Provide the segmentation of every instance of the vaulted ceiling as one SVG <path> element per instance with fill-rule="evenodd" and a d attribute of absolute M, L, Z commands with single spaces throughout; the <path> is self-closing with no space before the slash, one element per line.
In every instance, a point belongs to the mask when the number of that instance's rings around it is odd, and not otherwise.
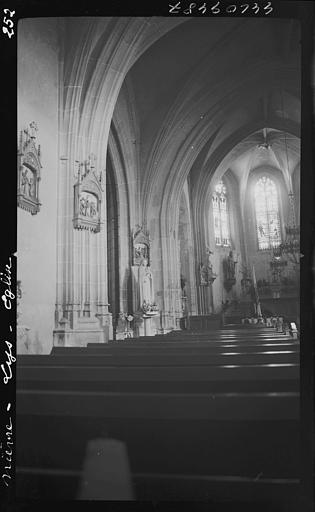
<path fill-rule="evenodd" d="M 145 51 L 133 66 L 127 76 L 128 85 L 133 89 L 139 134 L 141 172 L 145 174 L 154 148 L 164 136 L 165 154 L 168 146 L 173 147 L 175 154 L 192 134 L 199 149 L 190 168 L 192 181 L 198 180 L 201 174 L 213 174 L 224 161 L 221 171 L 230 169 L 239 180 L 246 177 L 247 172 L 260 165 L 268 165 L 292 173 L 299 162 L 300 90 L 300 63 L 299 26 L 294 20 L 276 19 L 233 19 L 191 18 L 168 32 Z M 266 142 L 270 145 L 269 150 L 258 146 Z"/>

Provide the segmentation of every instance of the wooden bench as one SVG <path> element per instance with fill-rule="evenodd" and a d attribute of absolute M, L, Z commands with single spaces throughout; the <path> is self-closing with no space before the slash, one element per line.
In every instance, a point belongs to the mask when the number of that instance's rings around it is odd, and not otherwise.
<path fill-rule="evenodd" d="M 92 391 L 66 391 L 54 390 L 42 391 L 17 389 L 16 406 L 19 415 L 60 415 L 81 416 L 83 410 L 85 416 L 94 416 L 122 418 L 179 419 L 205 419 L 213 421 L 232 419 L 239 420 L 276 420 L 297 419 L 299 414 L 299 394 L 295 392 L 281 393 L 224 393 L 206 394 L 118 393 L 112 393 Z"/>
<path fill-rule="evenodd" d="M 42 366 L 38 355 L 37 364 L 29 364 L 26 356 L 24 365 L 18 358 L 17 377 L 18 388 L 23 389 L 94 389 L 116 391 L 121 391 L 125 390 L 134 391 L 187 392 L 204 392 L 237 390 L 242 391 L 250 390 L 255 391 L 299 391 L 299 368 L 298 364 L 290 366 L 247 365 L 246 367 L 232 365 L 218 366 L 180 366 L 157 367 L 133 366 L 120 367 L 104 366 L 94 366 L 88 367 L 83 364 L 79 366 L 58 365 L 53 357 L 50 365 Z"/>
<path fill-rule="evenodd" d="M 16 399 L 18 494 L 32 487 L 52 499 L 62 476 L 69 481 L 69 493 L 61 491 L 62 497 L 73 498 L 82 466 L 86 443 L 91 439 L 104 436 L 122 440 L 127 446 L 137 499 L 187 499 L 224 500 L 228 496 L 242 500 L 254 493 L 260 503 L 281 504 L 287 491 L 292 498 L 291 505 L 297 495 L 299 448 L 299 347 L 286 336 L 263 335 L 258 339 L 250 332 L 245 338 L 237 335 L 226 338 L 184 337 L 164 341 L 156 339 L 136 340 L 105 344 L 89 344 L 88 348 L 55 348 L 51 356 L 17 356 L 17 395 Z M 258 489 L 261 478 L 266 483 Z"/>
<path fill-rule="evenodd" d="M 17 465 L 22 468 L 34 468 L 59 469 L 80 471 L 83 463 L 85 447 L 88 440 L 101 436 L 119 439 L 127 445 L 132 474 L 143 474 L 142 483 L 138 481 L 137 496 L 151 492 L 144 475 L 160 474 L 160 480 L 173 482 L 173 490 L 180 492 L 181 486 L 175 485 L 176 475 L 181 474 L 184 480 L 189 475 L 209 477 L 219 475 L 227 477 L 233 475 L 253 480 L 262 477 L 272 479 L 298 479 L 299 433 L 299 402 L 298 393 L 267 394 L 263 393 L 225 393 L 190 395 L 151 393 L 132 393 L 40 392 L 17 390 Z M 159 499 L 165 498 L 165 492 L 158 484 L 154 495 Z M 199 490 L 194 492 L 192 484 L 190 499 L 199 499 Z M 47 483 L 49 489 L 52 496 L 53 488 Z"/>
<path fill-rule="evenodd" d="M 258 364 L 262 365 L 273 364 L 298 364 L 299 361 L 298 354 L 294 353 L 286 354 L 257 354 L 217 355 L 165 355 L 129 355 L 123 356 L 111 354 L 103 354 L 98 356 L 92 355 L 79 355 L 41 356 L 41 366 L 52 365 L 51 357 L 55 358 L 55 364 L 73 366 L 73 367 L 84 364 L 86 366 L 117 366 L 121 367 L 126 366 L 148 366 L 152 367 L 157 366 L 163 367 L 168 366 L 209 366 L 238 365 L 244 366 Z M 38 361 L 33 356 L 29 356 L 29 364 Z"/>
<path fill-rule="evenodd" d="M 280 352 L 289 351 L 299 352 L 299 348 L 294 342 L 282 342 L 278 343 L 267 340 L 263 343 L 233 342 L 216 342 L 210 343 L 206 342 L 190 343 L 186 342 L 182 343 L 170 344 L 156 343 L 152 344 L 140 343 L 122 343 L 118 342 L 109 344 L 105 344 L 87 345 L 87 347 L 53 347 L 50 355 L 90 354 L 100 355 L 103 353 L 115 353 L 124 354 L 131 353 L 138 354 L 150 352 L 152 354 L 164 353 L 171 354 L 184 354 L 182 353 L 198 354 L 213 353 L 226 351 L 230 348 L 234 348 L 241 352 L 282 351 Z"/>
<path fill-rule="evenodd" d="M 192 340 L 198 339 L 203 340 L 216 340 L 225 339 L 227 340 L 232 338 L 236 339 L 243 340 L 249 339 L 256 340 L 267 338 L 280 339 L 293 339 L 291 336 L 283 333 L 277 332 L 256 333 L 250 332 L 246 333 L 234 332 L 225 333 L 221 332 L 203 333 L 193 333 L 185 334 L 181 331 L 178 335 L 163 335 L 147 336 L 143 336 L 139 338 L 126 338 L 126 340 L 131 342 L 134 341 L 165 341 L 172 342 L 181 340 L 183 341 L 191 339 Z"/>
<path fill-rule="evenodd" d="M 268 510 L 278 512 L 282 510 L 289 512 L 295 512 L 301 509 L 299 497 L 299 480 L 291 478 L 283 479 L 273 479 L 255 476 L 251 478 L 247 477 L 214 475 L 216 476 L 202 475 L 168 474 L 147 473 L 134 473 L 132 477 L 135 499 L 139 501 L 199 501 L 209 508 L 209 504 L 215 503 L 216 511 L 219 503 L 225 504 L 230 503 L 235 511 L 235 506 L 245 512 L 264 512 Z M 16 473 L 17 491 L 18 495 L 25 499 L 36 498 L 51 499 L 53 495 L 55 499 L 70 500 L 76 499 L 82 476 L 81 471 L 71 470 L 38 468 L 16 467 Z"/>

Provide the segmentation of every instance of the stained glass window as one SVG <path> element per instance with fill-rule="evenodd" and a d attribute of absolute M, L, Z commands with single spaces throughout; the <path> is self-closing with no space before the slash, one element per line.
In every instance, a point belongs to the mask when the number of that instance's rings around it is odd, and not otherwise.
<path fill-rule="evenodd" d="M 222 246 L 230 246 L 229 232 L 228 217 L 227 202 L 226 193 L 226 188 L 221 180 L 215 188 L 215 190 L 212 199 L 214 226 L 215 244 Z"/>
<path fill-rule="evenodd" d="M 277 190 L 274 182 L 269 178 L 264 176 L 257 181 L 254 193 L 257 229 L 258 243 L 259 250 L 270 249 L 277 247 L 281 244 L 281 235 L 279 211 Z"/>

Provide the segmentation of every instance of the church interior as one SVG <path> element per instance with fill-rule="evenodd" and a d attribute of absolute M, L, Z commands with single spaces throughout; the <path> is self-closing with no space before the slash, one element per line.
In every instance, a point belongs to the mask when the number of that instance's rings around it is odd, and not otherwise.
<path fill-rule="evenodd" d="M 18 228 L 17 383 L 17 491 L 20 496 L 43 498 L 164 501 L 170 500 L 243 503 L 243 510 L 295 510 L 300 496 L 299 352 L 300 315 L 300 249 L 301 34 L 298 20 L 274 18 L 71 17 L 22 19 L 18 26 Z"/>

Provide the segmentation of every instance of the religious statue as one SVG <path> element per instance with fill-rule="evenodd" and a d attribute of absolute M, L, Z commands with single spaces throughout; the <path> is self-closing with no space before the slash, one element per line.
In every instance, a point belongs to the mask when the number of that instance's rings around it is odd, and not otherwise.
<path fill-rule="evenodd" d="M 147 259 L 147 265 L 150 266 L 150 245 L 151 243 L 148 232 L 144 230 L 141 226 L 137 224 L 134 231 L 132 238 L 133 254 L 133 265 L 138 266 L 142 264 L 143 259 Z"/>
<path fill-rule="evenodd" d="M 208 273 L 206 265 L 205 266 L 202 262 L 200 265 L 200 285 L 202 286 L 206 286 L 208 285 L 208 281 L 207 279 Z"/>
<path fill-rule="evenodd" d="M 134 248 L 135 262 L 137 262 L 140 266 L 145 258 L 147 260 L 146 256 L 147 252 L 147 248 L 143 245 L 139 244 L 136 244 Z"/>
<path fill-rule="evenodd" d="M 236 279 L 235 274 L 236 276 L 235 268 L 237 263 L 238 262 L 234 260 L 233 251 L 231 250 L 228 257 L 223 261 L 224 277 L 224 285 L 226 290 L 229 291 L 236 282 Z"/>
<path fill-rule="evenodd" d="M 21 208 L 29 212 L 33 215 L 37 214 L 39 212 L 41 204 L 39 201 L 38 192 L 41 170 L 42 166 L 40 160 L 41 153 L 40 146 L 36 144 L 36 137 L 37 127 L 35 122 L 31 122 L 29 126 L 21 131 L 18 150 L 18 155 L 17 170 L 18 168 L 17 184 L 18 188 L 17 193 L 17 205 Z"/>
<path fill-rule="evenodd" d="M 145 258 L 143 258 L 139 266 L 139 276 L 140 298 L 140 306 L 144 314 L 150 316 L 156 315 L 158 311 L 158 307 L 154 301 L 153 280 L 152 272 L 148 264 L 148 260 Z"/>
<path fill-rule="evenodd" d="M 90 215 L 91 217 L 95 217 L 97 213 L 96 204 L 94 201 L 91 201 L 90 206 Z"/>
<path fill-rule="evenodd" d="M 210 249 L 208 246 L 206 251 L 208 255 L 208 266 L 212 271 L 212 267 L 211 256 L 213 253 Z"/>
<path fill-rule="evenodd" d="M 34 181 L 33 177 L 30 177 L 29 180 L 29 196 L 33 196 L 34 194 Z"/>
<path fill-rule="evenodd" d="M 182 274 L 180 277 L 180 282 L 182 293 L 182 297 L 185 297 L 186 295 L 186 280 L 184 276 Z"/>
<path fill-rule="evenodd" d="M 217 275 L 213 270 L 213 268 L 211 260 L 211 255 L 214 253 L 207 247 L 208 260 L 206 265 L 202 263 L 200 265 L 200 285 L 203 286 L 208 286 L 208 285 L 213 283 L 217 276 Z"/>
<path fill-rule="evenodd" d="M 87 196 L 85 202 L 84 215 L 87 216 L 89 208 L 90 202 L 89 204 L 89 199 Z"/>
<path fill-rule="evenodd" d="M 140 297 L 140 302 L 141 306 L 145 301 L 150 304 L 153 299 L 153 282 L 152 273 L 150 267 L 148 267 L 148 262 L 146 258 L 143 258 L 140 264 L 139 269 L 139 275 Z"/>
<path fill-rule="evenodd" d="M 28 177 L 28 171 L 25 167 L 24 173 L 23 171 L 21 175 L 22 177 L 21 184 L 24 195 L 27 195 L 28 193 L 28 188 L 30 185 L 30 183 Z"/>
<path fill-rule="evenodd" d="M 95 156 L 91 154 L 88 159 L 81 162 L 76 161 L 76 168 L 74 174 L 75 181 L 74 188 L 74 209 L 73 224 L 75 229 L 86 229 L 96 233 L 100 232 L 101 226 L 101 204 L 103 196 L 103 189 L 101 185 L 101 177 L 102 171 L 95 171 Z"/>
<path fill-rule="evenodd" d="M 227 279 L 231 279 L 231 280 L 235 279 L 235 273 L 236 261 L 234 261 L 233 253 L 231 250 L 227 259 Z"/>
<path fill-rule="evenodd" d="M 85 199 L 82 195 L 80 198 L 80 214 L 83 215 L 84 215 L 85 207 Z"/>

